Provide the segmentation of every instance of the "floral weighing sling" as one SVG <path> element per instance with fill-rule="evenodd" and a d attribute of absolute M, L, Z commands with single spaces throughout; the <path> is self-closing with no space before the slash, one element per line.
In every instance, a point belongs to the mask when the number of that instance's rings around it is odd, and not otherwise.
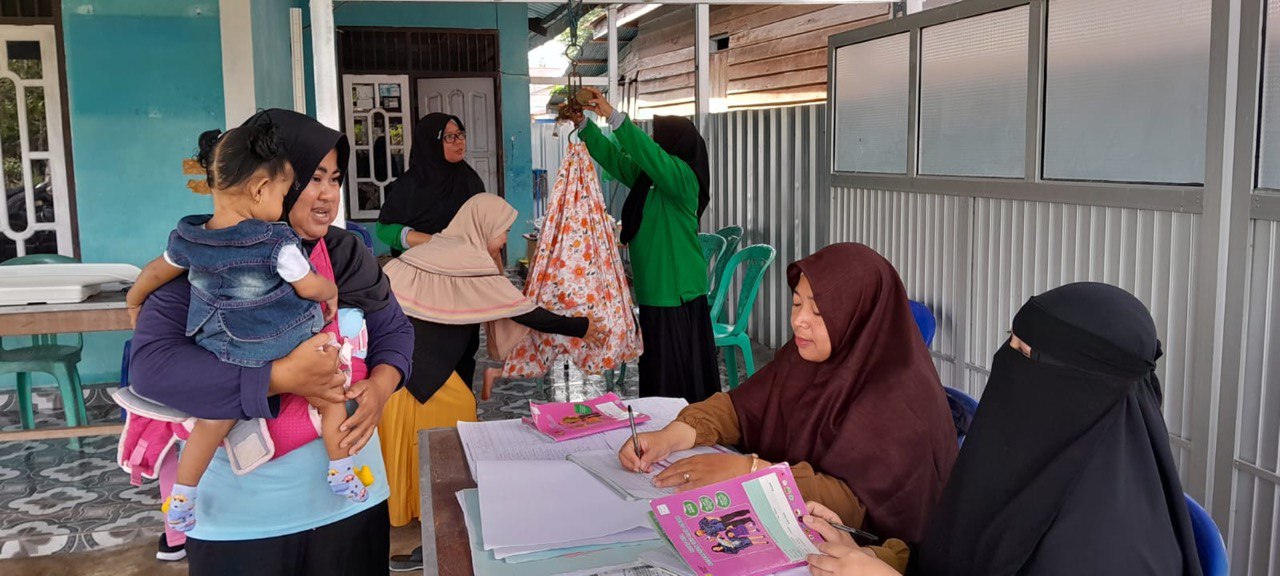
<path fill-rule="evenodd" d="M 547 216 L 542 228 L 534 266 L 529 273 L 525 293 L 535 304 L 561 315 L 590 317 L 607 335 L 605 343 L 596 347 L 578 339 L 529 331 L 506 357 L 503 376 L 508 377 L 530 377 L 543 375 L 560 354 L 566 354 L 583 373 L 598 374 L 637 359 L 643 351 L 641 336 L 633 310 L 633 300 L 618 249 L 613 221 L 607 212 L 594 164 L 584 144 L 574 143 L 569 146 L 550 199 Z"/>

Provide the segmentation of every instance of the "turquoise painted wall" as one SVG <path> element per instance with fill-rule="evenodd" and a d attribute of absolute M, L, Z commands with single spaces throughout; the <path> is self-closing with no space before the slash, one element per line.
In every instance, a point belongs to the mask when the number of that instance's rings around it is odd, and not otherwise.
<path fill-rule="evenodd" d="M 532 197 L 532 172 L 527 45 L 527 6 L 521 3 L 481 4 L 422 3 L 408 2 L 342 2 L 335 9 L 336 26 L 378 26 L 483 29 L 497 29 L 499 33 L 502 111 L 505 197 L 521 214 L 512 229 L 508 246 L 508 256 L 512 263 L 525 256 L 525 244 L 520 235 L 531 231 Z M 314 115 L 314 81 L 311 75 L 312 54 L 308 28 L 305 51 L 307 60 L 308 110 Z M 309 22 L 309 11 L 305 11 L 304 20 Z M 298 2 L 296 6 L 305 7 L 306 2 Z"/>
<path fill-rule="evenodd" d="M 293 108 L 292 60 L 291 55 L 289 10 L 294 4 L 293 0 L 251 0 L 251 10 L 256 104 L 258 108 Z"/>
<path fill-rule="evenodd" d="M 180 161 L 194 153 L 199 132 L 222 126 L 224 120 L 218 4 L 217 0 L 63 0 L 63 15 L 72 152 L 81 256 L 85 262 L 127 262 L 140 266 L 163 251 L 170 230 L 182 215 L 211 211 L 211 200 L 187 191 Z M 118 382 L 122 347 L 129 332 L 86 333 L 84 358 L 79 367 L 85 383 Z M 0 388 L 12 386 L 13 376 L 0 377 Z"/>

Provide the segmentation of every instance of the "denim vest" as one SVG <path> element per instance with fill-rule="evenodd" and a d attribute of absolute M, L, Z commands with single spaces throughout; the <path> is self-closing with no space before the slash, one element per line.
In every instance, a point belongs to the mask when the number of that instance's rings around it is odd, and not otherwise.
<path fill-rule="evenodd" d="M 319 305 L 298 296 L 291 285 L 281 278 L 276 267 L 277 256 L 284 246 L 301 242 L 288 225 L 250 219 L 226 229 L 208 230 L 202 228 L 211 215 L 184 216 L 170 236 L 167 252 L 174 264 L 187 268 L 192 291 L 186 331 L 198 344 L 216 354 L 221 361 L 243 366 L 258 367 L 283 357 L 323 327 L 323 317 Z"/>

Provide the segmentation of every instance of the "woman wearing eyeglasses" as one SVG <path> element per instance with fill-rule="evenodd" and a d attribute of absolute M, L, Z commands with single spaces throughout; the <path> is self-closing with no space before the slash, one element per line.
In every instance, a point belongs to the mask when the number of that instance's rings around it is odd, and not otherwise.
<path fill-rule="evenodd" d="M 417 493 L 416 430 L 426 428 L 456 426 L 457 421 L 475 421 L 477 417 L 476 399 L 471 390 L 479 344 L 478 327 L 446 326 L 410 317 L 415 336 L 413 362 L 415 366 L 443 368 L 439 370 L 424 369 L 410 375 L 417 393 L 425 399 L 420 401 L 407 387 L 400 390 L 388 401 L 380 431 L 395 438 L 383 446 L 392 493 L 389 503 L 389 516 L 393 526 L 403 526 L 417 516 Z M 485 191 L 480 175 L 465 161 L 466 147 L 465 126 L 460 118 L 442 113 L 430 113 L 415 124 L 408 171 L 388 186 L 375 233 L 397 255 L 411 248 L 426 243 L 446 229 L 468 200 Z M 412 555 L 392 557 L 392 569 L 421 569 L 421 548 Z M 440 355 L 457 359 L 451 370 L 440 361 Z M 495 268 L 502 267 L 495 256 Z"/>
<path fill-rule="evenodd" d="M 466 132 L 462 121 L 458 117 L 441 113 L 432 113 L 420 119 L 414 128 L 409 170 L 388 186 L 376 229 L 377 236 L 392 249 L 394 255 L 429 240 L 431 236 L 446 228 L 464 203 L 474 195 L 485 191 L 483 182 L 477 172 L 465 162 L 466 146 Z"/>

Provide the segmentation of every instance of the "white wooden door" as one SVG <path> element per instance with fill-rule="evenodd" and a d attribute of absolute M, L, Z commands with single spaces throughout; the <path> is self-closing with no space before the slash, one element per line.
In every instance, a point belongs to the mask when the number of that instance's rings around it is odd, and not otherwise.
<path fill-rule="evenodd" d="M 3 172 L 4 198 L 0 205 L 0 260 L 33 253 L 55 253 L 72 256 L 74 250 L 67 183 L 60 80 L 55 29 L 51 26 L 28 26 L 0 25 L 0 166 Z"/>
<path fill-rule="evenodd" d="M 377 218 L 384 200 L 386 187 L 406 170 L 413 122 L 409 110 L 409 77 L 405 75 L 343 75 L 343 92 L 345 99 L 345 132 L 351 140 L 352 151 L 346 176 L 348 215 L 355 220 L 371 220 Z"/>
<path fill-rule="evenodd" d="M 498 152 L 498 142 L 496 117 L 497 109 L 494 94 L 494 80 L 490 78 L 446 78 L 442 79 L 419 79 L 418 84 L 418 105 L 417 114 L 419 118 L 434 112 L 443 112 L 459 117 L 463 121 L 467 135 L 467 161 L 478 173 L 484 182 L 486 192 L 501 193 L 497 188 Z"/>

